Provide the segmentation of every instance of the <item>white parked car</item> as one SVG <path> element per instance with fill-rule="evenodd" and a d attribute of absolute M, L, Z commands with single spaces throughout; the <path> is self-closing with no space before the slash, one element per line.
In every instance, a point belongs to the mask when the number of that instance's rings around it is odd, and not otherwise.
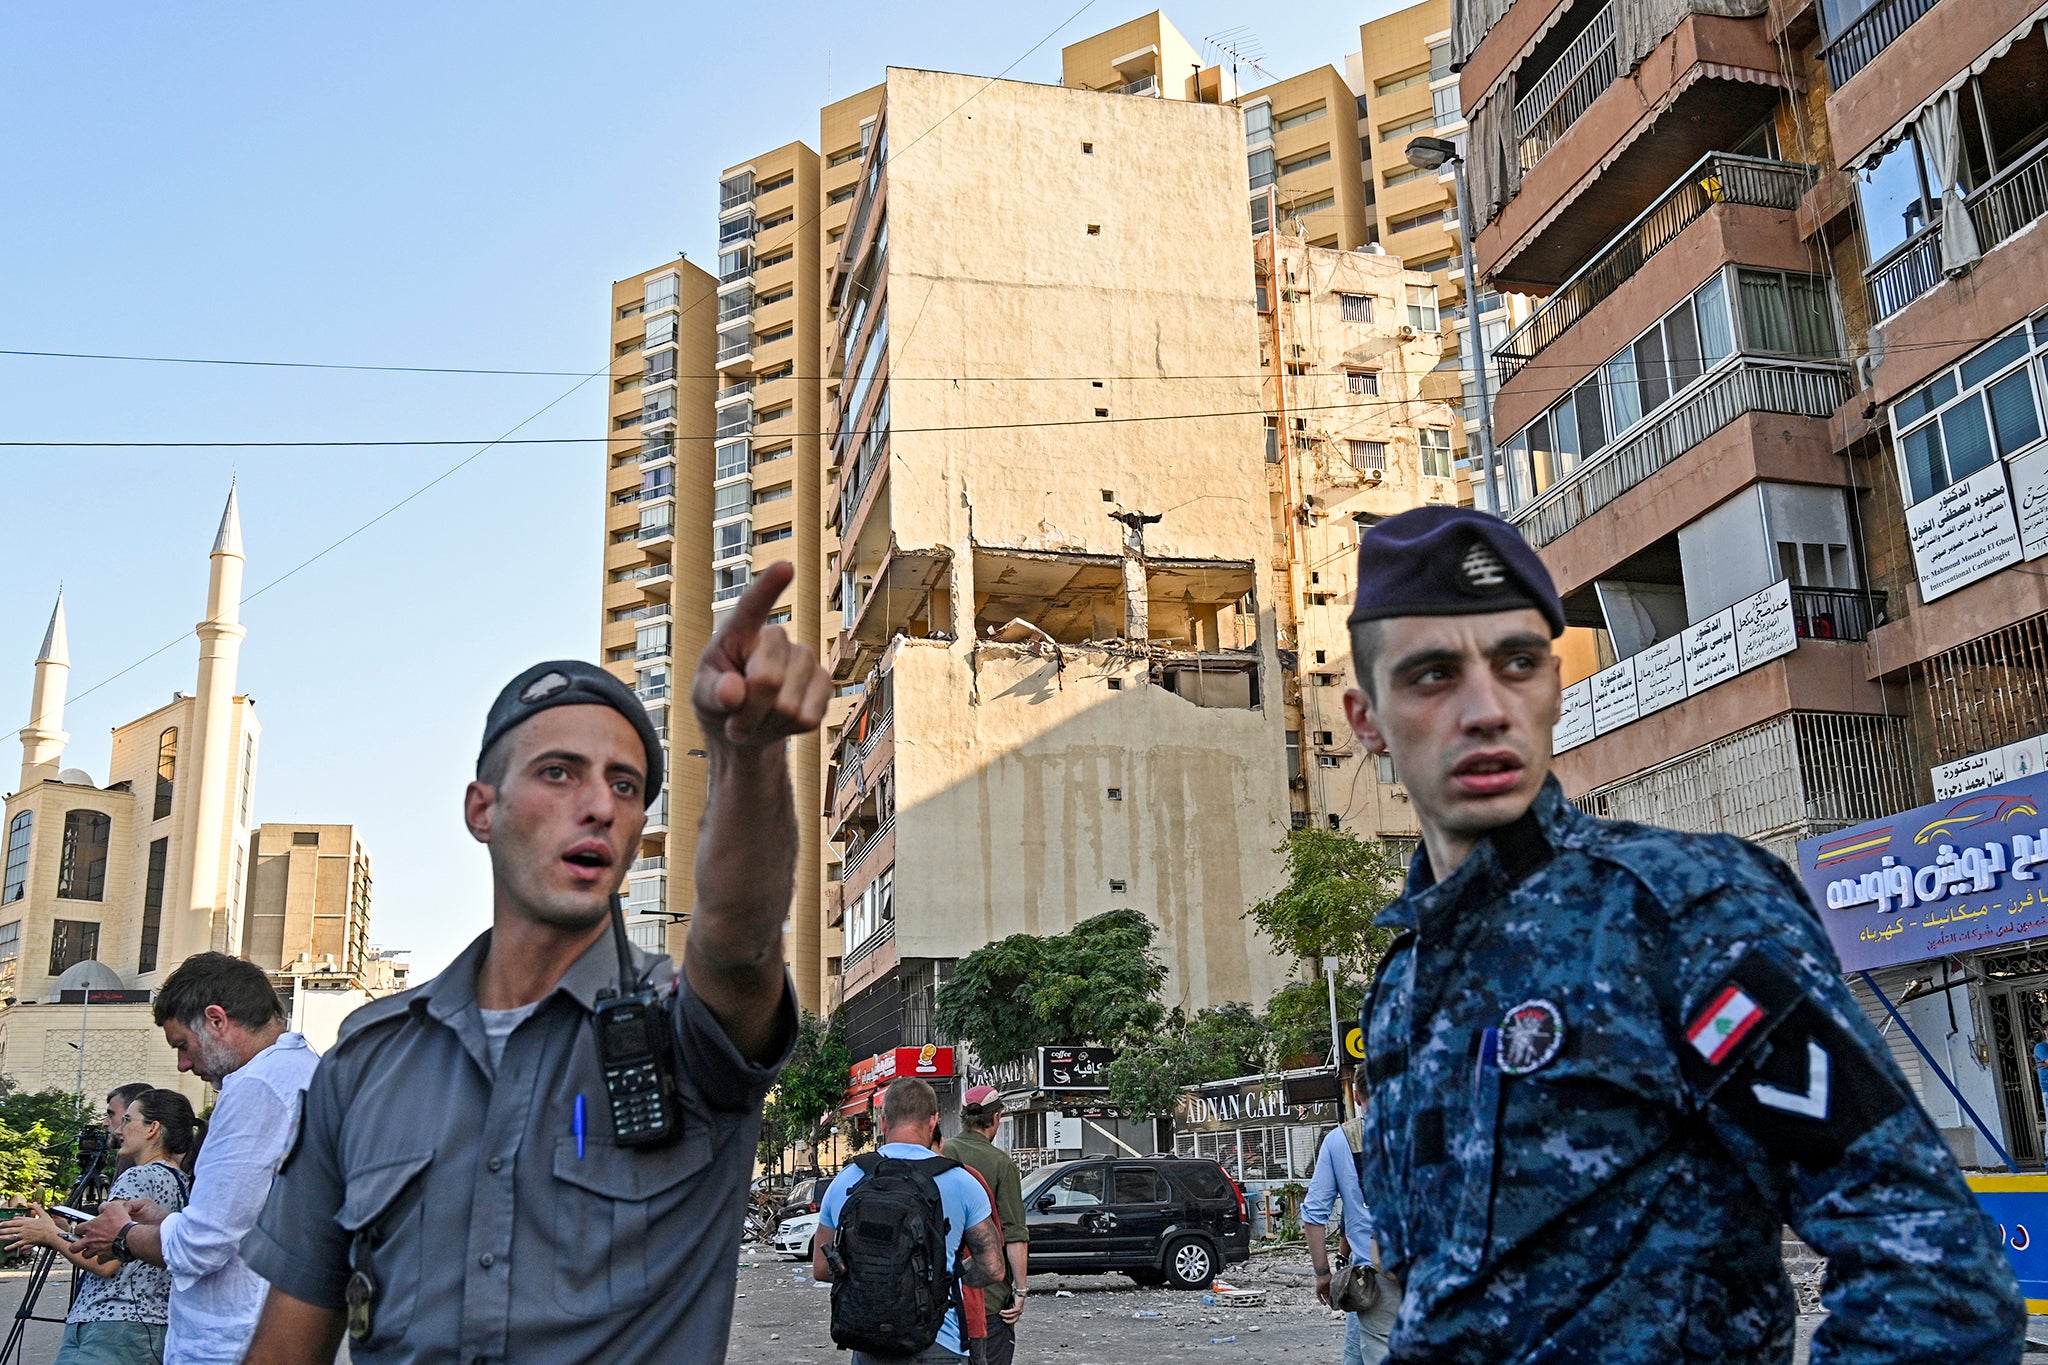
<path fill-rule="evenodd" d="M 818 1213 L 802 1213 L 783 1221 L 777 1229 L 772 1239 L 772 1246 L 777 1253 L 798 1260 L 807 1261 L 811 1258 L 814 1238 L 819 1221 Z"/>

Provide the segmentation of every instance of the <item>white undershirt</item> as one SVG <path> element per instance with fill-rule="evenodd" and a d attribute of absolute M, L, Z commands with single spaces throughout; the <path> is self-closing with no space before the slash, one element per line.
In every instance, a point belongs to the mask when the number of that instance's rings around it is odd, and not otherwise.
<path fill-rule="evenodd" d="M 540 1002 L 535 1001 L 524 1005 L 504 1010 L 479 1009 L 483 1029 L 486 1035 L 493 1075 L 501 1066 L 508 1039 L 518 1026 L 534 1013 Z"/>

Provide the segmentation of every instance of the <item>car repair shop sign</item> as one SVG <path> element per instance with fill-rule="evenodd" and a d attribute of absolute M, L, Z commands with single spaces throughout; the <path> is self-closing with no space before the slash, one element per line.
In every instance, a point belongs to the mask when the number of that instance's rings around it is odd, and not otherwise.
<path fill-rule="evenodd" d="M 2048 781 L 2048 774 L 2037 774 L 1799 843 L 1799 870 L 1847 973 L 2024 941 L 2048 933 Z"/>
<path fill-rule="evenodd" d="M 1981 1207 L 1998 1226 L 2003 1246 L 2013 1266 L 2029 1314 L 2048 1313 L 2048 1175 L 1971 1175 L 1966 1178 Z"/>

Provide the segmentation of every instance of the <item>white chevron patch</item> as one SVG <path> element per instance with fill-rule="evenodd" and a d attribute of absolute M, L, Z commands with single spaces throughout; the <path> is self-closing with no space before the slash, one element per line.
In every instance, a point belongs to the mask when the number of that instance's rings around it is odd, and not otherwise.
<path fill-rule="evenodd" d="M 1752 1091 L 1759 1102 L 1772 1108 L 1819 1121 L 1826 1121 L 1829 1109 L 1829 1055 L 1818 1042 L 1808 1041 L 1808 1086 L 1804 1095 L 1761 1083 L 1752 1084 Z"/>

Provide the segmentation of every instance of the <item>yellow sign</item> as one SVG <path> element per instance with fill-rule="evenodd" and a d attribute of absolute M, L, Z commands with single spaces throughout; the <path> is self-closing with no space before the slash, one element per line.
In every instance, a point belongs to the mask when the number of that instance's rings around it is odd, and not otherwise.
<path fill-rule="evenodd" d="M 1365 1056 L 1364 1036 L 1361 1028 L 1354 1024 L 1346 1027 L 1343 1034 L 1343 1045 L 1346 1056 L 1353 1061 L 1362 1061 Z"/>

